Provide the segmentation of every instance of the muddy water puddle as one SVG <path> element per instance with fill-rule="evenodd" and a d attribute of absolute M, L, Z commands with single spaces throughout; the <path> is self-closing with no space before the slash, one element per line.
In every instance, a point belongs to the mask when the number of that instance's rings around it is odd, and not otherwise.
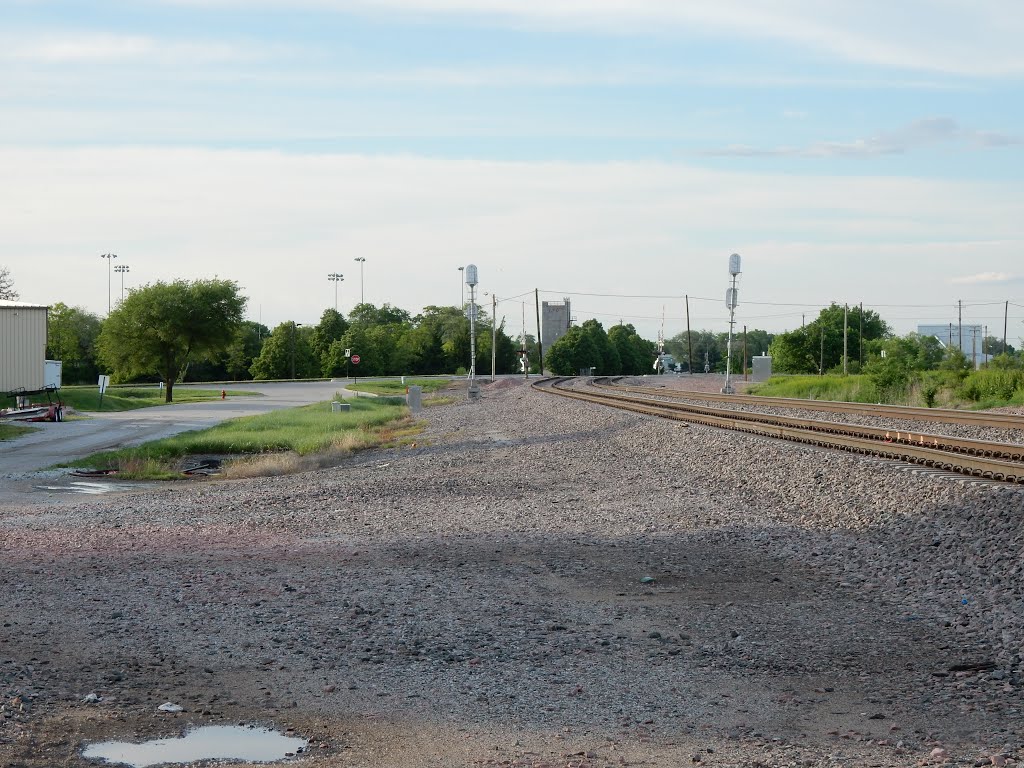
<path fill-rule="evenodd" d="M 106 742 L 90 745 L 83 751 L 83 758 L 102 761 L 106 764 L 126 765 L 132 768 L 147 768 L 151 766 L 185 764 L 203 760 L 235 760 L 262 763 L 275 762 L 304 752 L 308 742 L 300 738 L 288 737 L 278 732 L 263 728 L 236 726 L 207 726 L 190 730 L 183 737 L 158 739 L 141 743 L 121 742 Z"/>

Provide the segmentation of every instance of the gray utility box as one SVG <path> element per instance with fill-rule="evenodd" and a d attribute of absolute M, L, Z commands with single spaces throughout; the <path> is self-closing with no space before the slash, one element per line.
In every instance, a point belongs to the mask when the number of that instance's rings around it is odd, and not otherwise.
<path fill-rule="evenodd" d="M 332 412 L 346 412 L 350 411 L 351 406 L 347 403 L 343 403 L 338 401 L 334 401 L 331 403 L 332 407 Z"/>
<path fill-rule="evenodd" d="M 765 355 L 763 356 L 754 356 L 752 359 L 753 366 L 752 375 L 752 381 L 756 383 L 765 381 L 771 377 L 772 373 L 772 357 Z"/>
<path fill-rule="evenodd" d="M 422 386 L 411 385 L 407 387 L 407 404 L 412 413 L 419 413 L 422 409 Z"/>

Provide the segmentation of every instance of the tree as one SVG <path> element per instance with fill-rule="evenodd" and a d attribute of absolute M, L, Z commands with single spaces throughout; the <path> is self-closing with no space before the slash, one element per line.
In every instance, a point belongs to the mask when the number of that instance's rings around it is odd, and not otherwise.
<path fill-rule="evenodd" d="M 100 358 L 111 370 L 116 379 L 122 381 L 141 375 L 158 374 L 163 378 L 166 387 L 165 402 L 173 402 L 173 384 L 183 376 L 190 362 L 210 359 L 223 352 L 231 343 L 241 323 L 247 299 L 240 294 L 239 286 L 233 281 L 215 279 L 210 280 L 159 282 L 132 291 L 104 322 L 97 344 Z"/>
<path fill-rule="evenodd" d="M 333 309 L 327 309 L 323 313 L 319 324 L 313 329 L 311 339 L 311 348 L 314 355 L 320 363 L 322 376 L 333 376 L 337 373 L 328 362 L 328 355 L 331 345 L 342 338 L 348 328 L 349 324 L 341 314 Z"/>
<path fill-rule="evenodd" d="M 350 313 L 349 320 L 352 325 L 359 325 L 368 326 L 393 324 L 410 325 L 412 318 L 408 312 L 386 303 L 379 308 L 369 303 L 362 303 L 355 306 Z"/>
<path fill-rule="evenodd" d="M 65 304 L 58 302 L 49 308 L 47 327 L 47 358 L 62 361 L 62 378 L 65 383 L 94 383 L 98 372 L 96 361 L 96 342 L 100 334 L 101 324 L 99 317 L 80 307 L 69 307 Z"/>
<path fill-rule="evenodd" d="M 652 342 L 642 339 L 637 333 L 632 324 L 619 325 L 610 327 L 607 335 L 610 343 L 615 349 L 618 354 L 620 363 L 620 373 L 627 375 L 642 375 L 651 371 L 656 352 L 656 345 Z"/>
<path fill-rule="evenodd" d="M 277 326 L 263 344 L 259 355 L 252 363 L 250 371 L 254 379 L 261 380 L 299 378 L 316 378 L 320 371 L 320 362 L 313 353 L 311 343 L 313 328 L 299 326 L 295 321 L 286 321 Z"/>
<path fill-rule="evenodd" d="M 571 376 L 578 375 L 580 369 L 593 367 L 598 369 L 602 364 L 601 353 L 594 341 L 592 335 L 579 326 L 573 326 L 552 345 L 546 357 L 546 364 L 555 375 L 564 376 Z"/>
<path fill-rule="evenodd" d="M 0 268 L 0 300 L 9 300 L 13 301 L 19 299 L 19 294 L 14 288 L 13 280 L 7 267 L 4 266 Z"/>
<path fill-rule="evenodd" d="M 778 372 L 795 374 L 824 372 L 842 365 L 844 343 L 843 336 L 845 307 L 833 303 L 819 313 L 818 318 L 804 327 L 775 337 L 769 349 L 773 359 L 773 369 Z M 859 361 L 861 345 L 867 350 L 868 342 L 886 337 L 891 333 L 889 327 L 876 312 L 866 309 L 862 313 L 859 306 L 850 307 L 846 324 L 847 330 L 846 344 L 849 362 Z"/>
<path fill-rule="evenodd" d="M 251 377 L 250 367 L 261 352 L 264 340 L 270 336 L 270 332 L 268 328 L 260 323 L 246 320 L 242 323 L 226 353 L 224 365 L 228 378 L 235 380 L 243 380 Z"/>

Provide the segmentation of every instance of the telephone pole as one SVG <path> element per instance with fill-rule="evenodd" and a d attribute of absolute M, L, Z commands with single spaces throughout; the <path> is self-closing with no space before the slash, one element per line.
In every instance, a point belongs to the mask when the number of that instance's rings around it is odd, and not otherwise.
<path fill-rule="evenodd" d="M 848 304 L 844 304 L 844 318 L 843 341 L 843 372 L 844 376 L 848 375 L 848 317 L 849 309 Z"/>
<path fill-rule="evenodd" d="M 688 345 L 688 369 L 689 375 L 693 376 L 692 337 L 690 323 L 690 317 L 688 295 L 685 296 L 686 306 L 687 329 Z"/>
<path fill-rule="evenodd" d="M 539 363 L 539 371 L 541 376 L 543 376 L 544 369 L 543 360 L 543 346 L 541 332 L 540 303 L 539 302 L 539 289 L 535 289 L 535 302 L 537 329 L 537 340 Z"/>

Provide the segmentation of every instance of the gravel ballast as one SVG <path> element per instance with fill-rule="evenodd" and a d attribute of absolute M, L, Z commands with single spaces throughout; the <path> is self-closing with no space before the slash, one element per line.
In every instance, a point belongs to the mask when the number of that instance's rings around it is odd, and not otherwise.
<path fill-rule="evenodd" d="M 0 495 L 0 766 L 82 766 L 83 744 L 112 738 L 138 741 L 180 733 L 187 725 L 253 723 L 288 730 L 311 741 L 297 762 L 314 766 L 908 765 L 956 760 L 973 766 L 1017 759 L 1023 735 L 1020 656 L 1024 633 L 1021 489 L 940 478 L 928 471 L 645 417 L 566 400 L 509 381 L 483 387 L 483 401 L 428 408 L 417 446 L 358 454 L 335 468 L 288 477 L 190 483 L 85 499 Z M 181 714 L 157 712 L 165 701 L 183 706 Z"/>

